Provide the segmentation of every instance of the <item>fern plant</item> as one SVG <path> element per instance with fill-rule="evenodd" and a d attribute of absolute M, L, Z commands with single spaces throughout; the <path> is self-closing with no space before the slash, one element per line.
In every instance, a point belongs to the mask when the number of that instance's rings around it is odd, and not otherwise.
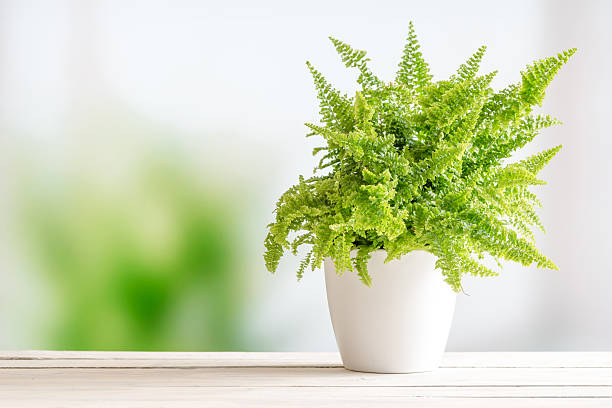
<path fill-rule="evenodd" d="M 329 37 L 346 66 L 357 70 L 360 89 L 352 98 L 338 91 L 308 62 L 320 103 L 321 124 L 306 123 L 311 136 L 321 136 L 325 143 L 312 152 L 322 155 L 313 177 L 303 178 L 280 197 L 275 208 L 275 221 L 268 225 L 264 257 L 267 269 L 274 273 L 285 250 L 297 255 L 300 247 L 308 248 L 296 274 L 301 278 L 305 270 L 319 268 L 325 256 L 332 259 L 338 272 L 355 270 L 365 285 L 373 284 L 366 265 L 372 251 L 385 249 L 389 261 L 415 250 L 426 250 L 437 257 L 436 265 L 454 291 L 460 291 L 462 275 L 492 276 L 499 274 L 481 263 L 484 256 L 518 262 L 526 266 L 534 264 L 541 268 L 558 268 L 534 246 L 533 227 L 543 228 L 535 209 L 541 205 L 529 186 L 544 184 L 536 175 L 562 147 L 557 146 L 517 162 L 506 163 L 512 153 L 532 140 L 542 129 L 559 123 L 555 118 L 533 112 L 534 106 L 541 105 L 547 87 L 560 68 L 577 50 L 571 49 L 533 63 L 521 72 L 522 80 L 498 92 L 493 91 L 490 84 L 496 72 L 478 76 L 479 64 L 487 47 L 481 47 L 448 79 L 434 82 L 421 51 L 411 22 L 408 37 L 394 82 L 388 83 L 378 78 L 369 68 L 365 51 L 358 50 L 335 38 Z"/>

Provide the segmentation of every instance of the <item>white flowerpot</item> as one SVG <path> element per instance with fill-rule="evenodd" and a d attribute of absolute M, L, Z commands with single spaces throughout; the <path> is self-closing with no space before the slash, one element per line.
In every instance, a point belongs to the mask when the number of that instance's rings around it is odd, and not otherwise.
<path fill-rule="evenodd" d="M 330 258 L 324 261 L 328 304 L 336 339 L 345 368 L 356 371 L 384 373 L 404 373 L 430 371 L 438 367 L 445 348 L 455 307 L 456 295 L 448 284 L 444 282 L 440 271 L 435 269 L 435 256 L 425 251 L 413 251 L 396 260 L 385 264 L 386 252 L 380 249 L 372 253 L 368 266 L 372 279 L 372 287 L 365 286 L 358 278 L 355 272 L 338 275 Z"/>

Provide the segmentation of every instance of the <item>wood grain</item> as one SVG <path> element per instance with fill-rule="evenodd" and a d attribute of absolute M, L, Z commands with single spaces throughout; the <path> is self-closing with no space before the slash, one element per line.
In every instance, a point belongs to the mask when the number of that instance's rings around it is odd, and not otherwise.
<path fill-rule="evenodd" d="M 612 353 L 446 353 L 442 368 L 432 373 L 385 375 L 353 372 L 342 369 L 338 353 L 189 353 L 6 351 L 0 353 L 0 407 L 274 407 L 278 406 L 313 407 L 371 407 L 375 406 L 466 407 L 612 407 Z"/>

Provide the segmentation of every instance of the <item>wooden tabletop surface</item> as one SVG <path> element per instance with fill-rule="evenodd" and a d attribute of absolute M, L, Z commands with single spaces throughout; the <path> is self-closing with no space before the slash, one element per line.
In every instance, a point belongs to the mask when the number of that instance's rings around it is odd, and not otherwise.
<path fill-rule="evenodd" d="M 612 407 L 612 352 L 462 353 L 446 353 L 442 367 L 435 372 L 414 374 L 372 374 L 343 370 L 338 353 L 246 353 L 114 352 L 22 351 L 0 351 L 0 407 L 148 407 L 436 407 Z"/>

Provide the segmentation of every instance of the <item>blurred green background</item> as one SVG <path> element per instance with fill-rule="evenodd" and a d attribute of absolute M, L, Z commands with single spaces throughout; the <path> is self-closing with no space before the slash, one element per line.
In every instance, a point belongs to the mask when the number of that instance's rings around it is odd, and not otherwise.
<path fill-rule="evenodd" d="M 41 174 L 27 181 L 21 205 L 27 241 L 54 301 L 55 316 L 42 335 L 47 347 L 62 349 L 131 350 L 232 350 L 244 347 L 239 334 L 240 313 L 244 305 L 244 280 L 238 278 L 238 262 L 243 252 L 237 234 L 241 219 L 229 194 L 203 184 L 195 172 L 180 161 L 149 155 L 138 167 L 127 181 L 110 191 L 95 181 L 95 177 L 73 177 L 50 189 L 43 187 L 49 180 Z"/>

